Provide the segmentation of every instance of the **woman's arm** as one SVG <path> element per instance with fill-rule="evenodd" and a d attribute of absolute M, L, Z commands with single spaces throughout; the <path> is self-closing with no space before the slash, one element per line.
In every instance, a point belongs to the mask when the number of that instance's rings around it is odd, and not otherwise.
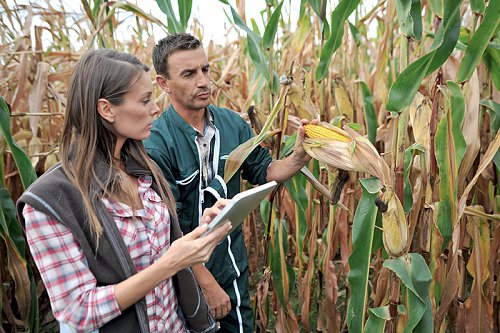
<path fill-rule="evenodd" d="M 119 306 L 115 298 L 114 285 L 98 287 L 96 279 L 86 264 L 85 257 L 70 229 L 26 204 L 23 211 L 26 224 L 26 235 L 29 247 L 39 271 L 49 296 L 54 316 L 58 321 L 63 322 L 80 331 L 97 329 L 121 314 Z"/>
<path fill-rule="evenodd" d="M 180 270 L 195 265 L 207 262 L 216 245 L 225 237 L 231 228 L 229 221 L 224 227 L 218 228 L 203 237 L 199 237 L 208 229 L 206 223 L 198 227 L 188 234 L 173 242 L 165 254 L 156 262 L 147 268 L 141 271 L 129 278 L 117 284 L 115 290 L 115 297 L 122 311 L 138 301 L 148 292 L 165 279 L 174 275 Z"/>
<path fill-rule="evenodd" d="M 224 227 L 218 228 L 205 237 L 200 237 L 207 228 L 205 224 L 199 227 L 189 234 L 173 242 L 165 254 L 155 263 L 127 279 L 115 285 L 97 287 L 95 278 L 87 266 L 84 255 L 70 230 L 58 222 L 26 205 L 23 212 L 26 223 L 26 233 L 29 246 L 49 295 L 55 318 L 79 330 L 94 330 L 102 326 L 121 314 L 121 311 L 136 303 L 158 284 L 184 268 L 208 261 L 210 255 L 217 244 L 227 233 L 231 228 L 229 223 Z M 204 215 L 204 222 L 210 221 L 226 203 L 207 209 Z"/>

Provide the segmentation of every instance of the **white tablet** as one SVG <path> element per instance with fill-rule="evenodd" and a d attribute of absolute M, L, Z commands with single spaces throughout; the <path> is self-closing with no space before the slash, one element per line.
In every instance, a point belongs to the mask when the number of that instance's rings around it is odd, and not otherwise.
<path fill-rule="evenodd" d="M 231 200 L 211 222 L 209 223 L 208 228 L 204 235 L 208 234 L 212 230 L 220 226 L 224 225 L 224 222 L 229 221 L 231 222 L 232 226 L 230 233 L 234 231 L 243 221 L 245 217 L 259 205 L 261 201 L 265 199 L 278 185 L 277 181 L 272 181 L 267 183 L 237 194 Z"/>

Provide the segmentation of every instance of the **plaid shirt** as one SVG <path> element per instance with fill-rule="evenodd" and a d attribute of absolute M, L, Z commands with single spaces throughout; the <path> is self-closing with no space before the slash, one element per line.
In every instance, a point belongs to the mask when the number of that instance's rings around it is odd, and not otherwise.
<path fill-rule="evenodd" d="M 95 278 L 89 269 L 84 255 L 71 231 L 65 226 L 26 204 L 23 213 L 26 223 L 26 234 L 30 250 L 48 292 L 54 316 L 58 321 L 73 327 L 78 331 L 97 329 L 121 314 L 114 292 L 115 285 L 97 287 Z M 138 177 L 138 191 L 144 208 L 133 212 L 129 206 L 111 199 L 101 198 L 106 207 L 113 217 L 128 249 L 130 255 L 138 271 L 145 269 L 161 257 L 170 247 L 170 219 L 167 207 L 162 202 L 160 197 L 151 187 L 151 176 Z M 147 309 L 150 332 L 185 332 L 184 324 L 177 314 L 178 303 L 170 277 L 146 294 Z"/>

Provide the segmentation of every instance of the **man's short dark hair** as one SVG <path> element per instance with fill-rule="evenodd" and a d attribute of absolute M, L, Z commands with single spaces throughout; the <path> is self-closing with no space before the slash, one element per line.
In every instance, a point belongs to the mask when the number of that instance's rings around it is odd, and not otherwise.
<path fill-rule="evenodd" d="M 176 51 L 181 50 L 190 50 L 198 48 L 202 45 L 200 40 L 190 34 L 186 33 L 180 33 L 178 34 L 172 34 L 160 40 L 155 46 L 153 50 L 153 55 L 152 55 L 154 67 L 157 73 L 166 77 L 167 78 L 169 77 L 167 60 L 168 62 L 168 57 Z"/>

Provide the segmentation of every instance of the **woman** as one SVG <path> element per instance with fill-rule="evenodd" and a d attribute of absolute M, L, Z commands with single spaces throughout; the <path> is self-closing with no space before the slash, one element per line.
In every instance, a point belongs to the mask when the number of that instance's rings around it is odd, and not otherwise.
<path fill-rule="evenodd" d="M 141 140 L 148 138 L 154 116 L 159 110 L 152 100 L 152 85 L 147 66 L 131 55 L 110 50 L 95 50 L 85 53 L 76 66 L 69 85 L 66 115 L 61 144 L 61 161 L 42 176 L 25 192 L 18 202 L 19 217 L 25 226 L 28 243 L 49 295 L 54 316 L 61 324 L 61 331 L 138 332 L 210 332 L 217 329 L 189 267 L 207 261 L 215 246 L 230 231 L 230 223 L 201 238 L 207 227 L 205 223 L 182 238 L 171 193 L 162 175 L 147 156 Z M 205 211 L 203 221 L 208 223 L 226 203 L 218 202 L 215 206 Z"/>

